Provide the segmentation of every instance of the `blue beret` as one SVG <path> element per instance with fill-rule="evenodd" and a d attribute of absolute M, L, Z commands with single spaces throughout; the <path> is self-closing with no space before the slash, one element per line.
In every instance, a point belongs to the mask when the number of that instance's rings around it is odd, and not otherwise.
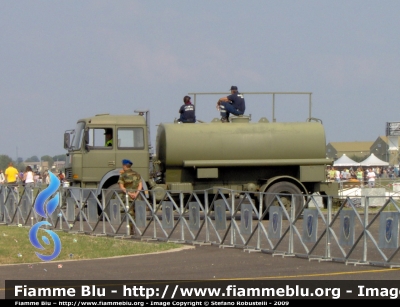
<path fill-rule="evenodd" d="M 124 165 L 128 164 L 133 165 L 133 164 L 130 160 L 126 159 L 123 159 L 122 162 L 123 166 Z"/>

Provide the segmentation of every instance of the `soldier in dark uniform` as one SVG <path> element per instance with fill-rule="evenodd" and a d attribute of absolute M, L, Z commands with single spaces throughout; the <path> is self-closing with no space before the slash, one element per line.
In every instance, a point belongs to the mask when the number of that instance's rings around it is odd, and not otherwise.
<path fill-rule="evenodd" d="M 196 121 L 195 112 L 195 108 L 193 104 L 191 103 L 190 99 L 192 99 L 188 96 L 183 97 L 184 105 L 181 106 L 179 110 L 180 116 L 178 122 L 185 123 L 195 123 Z"/>
<path fill-rule="evenodd" d="M 217 103 L 217 108 L 220 112 L 221 116 L 221 122 L 229 122 L 229 117 L 230 113 L 238 116 L 239 115 L 243 115 L 245 111 L 245 102 L 244 97 L 240 92 L 239 94 L 237 86 L 231 86 L 231 95 L 224 97 L 220 98 Z"/>
<path fill-rule="evenodd" d="M 119 186 L 123 193 L 128 195 L 130 201 L 134 201 L 138 196 L 143 186 L 140 174 L 135 171 L 131 168 L 133 164 L 129 159 L 123 159 L 122 162 L 122 167 L 123 169 L 120 175 L 118 182 Z M 135 230 L 132 222 L 129 223 L 130 229 L 130 234 L 134 236 Z M 135 214 L 134 209 L 134 205 L 132 205 L 128 213 L 134 218 Z"/>

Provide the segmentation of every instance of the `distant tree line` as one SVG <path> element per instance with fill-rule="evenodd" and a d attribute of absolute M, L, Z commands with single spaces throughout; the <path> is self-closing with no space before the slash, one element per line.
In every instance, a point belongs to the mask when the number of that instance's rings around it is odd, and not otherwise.
<path fill-rule="evenodd" d="M 66 156 L 67 155 L 63 154 L 61 155 L 57 155 L 52 157 L 48 155 L 45 155 L 40 158 L 40 160 L 37 156 L 33 156 L 28 158 L 24 160 L 20 157 L 17 158 L 17 160 L 13 160 L 12 158 L 7 155 L 0 155 L 0 169 L 5 170 L 8 166 L 10 162 L 13 162 L 14 166 L 19 170 L 24 170 L 25 166 L 23 162 L 38 162 L 42 161 L 44 162 L 48 162 L 48 166 L 50 169 L 53 165 L 55 160 L 56 161 L 66 161 Z"/>

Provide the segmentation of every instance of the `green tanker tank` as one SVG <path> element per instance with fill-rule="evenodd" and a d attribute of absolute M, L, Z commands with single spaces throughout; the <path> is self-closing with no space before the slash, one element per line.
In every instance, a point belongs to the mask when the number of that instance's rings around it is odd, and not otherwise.
<path fill-rule="evenodd" d="M 323 126 L 319 123 L 314 122 L 294 123 L 270 123 L 263 121 L 256 123 L 235 123 L 223 125 L 219 123 L 205 123 L 193 125 L 187 124 L 159 124 L 157 139 L 157 155 L 166 168 L 173 167 L 215 167 L 254 166 L 283 165 L 293 163 L 326 164 L 325 153 L 325 134 Z"/>
<path fill-rule="evenodd" d="M 162 175 L 157 180 L 166 184 L 168 190 L 186 191 L 210 189 L 215 193 L 220 187 L 240 191 L 296 194 L 299 207 L 304 197 L 300 196 L 317 192 L 325 194 L 337 193 L 337 185 L 326 181 L 326 165 L 332 162 L 326 159 L 325 149 L 326 145 L 325 131 L 321 121 L 314 121 L 287 123 L 271 123 L 263 117 L 259 122 L 253 123 L 246 117 L 233 118 L 232 123 L 221 123 L 218 119 L 210 123 L 186 124 L 170 123 L 160 124 L 157 132 L 156 149 L 157 156 L 155 161 Z M 264 202 L 269 203 L 273 197 L 271 193 L 271 197 L 265 197 Z"/>

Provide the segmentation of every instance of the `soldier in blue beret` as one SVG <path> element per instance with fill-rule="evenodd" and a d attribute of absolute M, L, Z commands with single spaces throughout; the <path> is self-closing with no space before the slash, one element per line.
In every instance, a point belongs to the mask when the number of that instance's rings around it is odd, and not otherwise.
<path fill-rule="evenodd" d="M 122 159 L 122 166 L 123 170 L 122 170 L 119 178 L 118 183 L 122 192 L 128 195 L 130 201 L 134 201 L 138 196 L 143 187 L 141 178 L 140 174 L 135 171 L 131 168 L 133 164 L 130 160 L 126 159 Z M 134 218 L 135 214 L 134 209 L 134 205 L 132 205 L 128 213 Z M 130 234 L 133 235 L 135 234 L 134 224 L 130 222 Z"/>
<path fill-rule="evenodd" d="M 133 164 L 131 161 L 127 159 L 123 159 L 122 161 L 122 165 L 125 165 L 130 164 L 131 167 Z"/>

